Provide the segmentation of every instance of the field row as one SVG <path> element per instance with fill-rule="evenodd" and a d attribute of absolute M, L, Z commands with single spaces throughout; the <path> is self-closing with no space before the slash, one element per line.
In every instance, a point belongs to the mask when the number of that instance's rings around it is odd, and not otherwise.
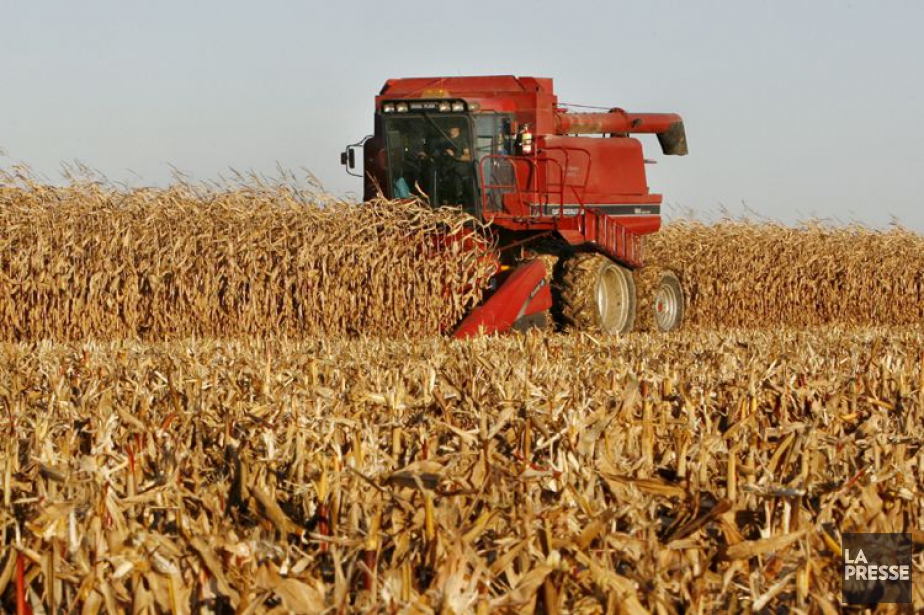
<path fill-rule="evenodd" d="M 489 242 L 482 234 L 470 234 L 467 242 L 445 241 L 466 226 L 482 228 L 457 210 L 433 210 L 425 205 L 376 201 L 360 206 L 341 203 L 296 187 L 246 184 L 233 189 L 182 185 L 129 191 L 89 182 L 57 187 L 0 177 L 0 341 L 111 339 L 169 340 L 191 337 L 336 336 L 423 337 L 450 330 L 483 295 L 491 271 L 483 253 Z M 924 322 L 924 236 L 897 228 L 883 232 L 857 227 L 834 228 L 818 225 L 790 228 L 768 223 L 722 222 L 710 226 L 683 220 L 669 225 L 647 243 L 652 269 L 638 273 L 640 304 L 639 329 L 650 324 L 651 275 L 663 268 L 675 270 L 686 290 L 686 326 L 703 328 L 844 325 L 862 326 L 909 325 Z"/>
<path fill-rule="evenodd" d="M 896 227 L 881 231 L 859 226 L 835 227 L 820 224 L 808 224 L 795 228 L 766 222 L 726 221 L 709 225 L 681 220 L 668 225 L 649 242 L 651 261 L 676 271 L 684 283 L 688 297 L 686 318 L 689 324 L 704 327 L 755 327 L 841 325 L 883 326 L 888 325 L 913 325 L 924 322 L 924 235 Z"/>
<path fill-rule="evenodd" d="M 479 259 L 485 240 L 472 235 L 470 251 L 436 237 L 454 234 L 467 220 L 456 211 L 380 201 L 361 208 L 290 187 L 252 185 L 229 191 L 179 185 L 166 189 L 122 191 L 93 184 L 76 184 L 65 188 L 36 185 L 4 187 L 0 181 L 0 339 L 9 341 L 107 339 L 180 339 L 192 336 L 235 337 L 341 335 L 426 336 L 460 320 L 468 306 L 478 301 L 488 277 L 487 265 Z"/>

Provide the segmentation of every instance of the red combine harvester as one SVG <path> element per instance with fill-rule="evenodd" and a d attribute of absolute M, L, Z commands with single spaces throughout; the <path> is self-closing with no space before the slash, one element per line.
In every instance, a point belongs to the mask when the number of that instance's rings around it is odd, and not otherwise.
<path fill-rule="evenodd" d="M 688 154 L 682 117 L 674 114 L 633 114 L 615 108 L 603 113 L 575 113 L 557 102 L 551 79 L 507 76 L 394 79 L 387 82 L 376 99 L 374 134 L 347 148 L 340 158 L 351 174 L 365 177 L 364 198 L 369 199 L 380 193 L 392 199 L 422 198 L 434 206 L 458 206 L 489 225 L 496 237 L 498 273 L 484 303 L 472 310 L 454 332 L 458 337 L 547 325 L 550 313 L 563 325 L 596 332 L 619 333 L 631 330 L 636 319 L 636 289 L 632 272 L 643 265 L 645 235 L 659 231 L 662 196 L 649 192 L 641 143 L 630 134 L 656 134 L 664 155 Z M 683 320 L 684 295 L 678 278 L 670 271 L 661 271 L 652 293 L 653 323 L 661 332 L 678 328 Z M 356 151 L 362 149 L 365 173 L 358 173 Z"/>

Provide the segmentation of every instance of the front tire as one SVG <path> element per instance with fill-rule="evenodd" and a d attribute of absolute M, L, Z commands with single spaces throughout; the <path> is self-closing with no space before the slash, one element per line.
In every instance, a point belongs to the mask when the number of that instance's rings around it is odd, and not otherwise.
<path fill-rule="evenodd" d="M 609 334 L 629 333 L 634 325 L 636 310 L 636 291 L 632 272 L 597 253 L 580 253 L 567 260 L 564 264 L 560 290 L 561 312 L 564 324 L 579 330 Z"/>

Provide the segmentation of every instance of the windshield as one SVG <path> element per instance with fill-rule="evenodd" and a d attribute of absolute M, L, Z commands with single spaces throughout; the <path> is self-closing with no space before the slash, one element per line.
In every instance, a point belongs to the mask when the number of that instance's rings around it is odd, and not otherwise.
<path fill-rule="evenodd" d="M 445 205 L 460 206 L 474 213 L 475 197 L 475 177 L 470 123 L 465 116 L 454 116 L 423 114 L 387 118 L 385 122 L 386 142 L 391 193 L 394 198 L 425 197 L 435 206 Z"/>

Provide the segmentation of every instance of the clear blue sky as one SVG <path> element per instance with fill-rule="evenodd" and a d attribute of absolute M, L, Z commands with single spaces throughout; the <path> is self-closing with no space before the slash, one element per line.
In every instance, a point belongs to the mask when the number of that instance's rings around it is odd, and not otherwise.
<path fill-rule="evenodd" d="M 344 175 L 337 158 L 342 147 L 371 131 L 373 98 L 386 78 L 402 76 L 512 74 L 554 77 L 560 100 L 593 105 L 619 105 L 631 111 L 670 111 L 685 115 L 691 152 L 687 158 L 661 157 L 653 140 L 648 151 L 660 164 L 650 168 L 650 183 L 674 207 L 714 213 L 722 206 L 739 213 L 743 206 L 786 222 L 813 215 L 885 225 L 892 216 L 924 232 L 924 1 L 765 0 L 606 2 L 445 1 L 327 2 L 198 0 L 149 2 L 44 0 L 35 2 L 0 0 L 0 53 L 4 59 L 0 88 L 0 165 L 24 161 L 54 179 L 62 162 L 78 159 L 114 179 L 137 184 L 169 182 L 172 164 L 200 179 L 214 178 L 231 168 L 272 172 L 277 166 L 310 169 L 332 193 L 359 191 L 359 181 Z"/>

